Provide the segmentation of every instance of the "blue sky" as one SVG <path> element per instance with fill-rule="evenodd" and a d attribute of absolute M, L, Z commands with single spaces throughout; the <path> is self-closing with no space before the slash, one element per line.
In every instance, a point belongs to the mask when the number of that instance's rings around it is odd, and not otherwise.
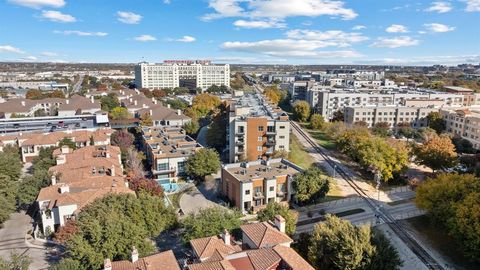
<path fill-rule="evenodd" d="M 396 64 L 403 65 L 480 63 L 480 0 L 325 0 L 61 0 L 0 0 L 0 61 L 113 62 L 136 62 L 141 61 L 160 62 L 166 59 L 211 59 L 217 62 L 238 63 L 315 64 Z"/>

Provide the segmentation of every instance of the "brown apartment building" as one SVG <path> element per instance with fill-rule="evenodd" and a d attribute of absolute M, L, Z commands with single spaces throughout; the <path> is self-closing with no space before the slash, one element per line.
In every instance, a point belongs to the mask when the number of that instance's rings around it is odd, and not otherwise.
<path fill-rule="evenodd" d="M 253 161 L 261 159 L 267 159 L 273 155 L 275 151 L 284 151 L 289 152 L 289 145 L 290 125 L 288 115 L 275 105 L 271 104 L 266 98 L 259 94 L 247 94 L 235 99 L 230 106 L 229 121 L 229 125 L 227 129 L 229 157 L 229 162 L 249 161 Z"/>
<path fill-rule="evenodd" d="M 256 212 L 266 206 L 269 202 L 288 203 L 292 198 L 294 194 L 292 186 L 293 176 L 303 170 L 296 165 L 284 159 L 273 159 L 271 160 L 259 160 L 251 162 L 228 164 L 224 165 L 222 169 L 221 182 L 222 193 L 243 213 L 251 211 Z"/>

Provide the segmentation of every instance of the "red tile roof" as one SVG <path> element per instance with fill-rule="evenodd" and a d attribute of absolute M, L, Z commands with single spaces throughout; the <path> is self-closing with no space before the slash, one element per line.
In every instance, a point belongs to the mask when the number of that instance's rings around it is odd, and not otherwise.
<path fill-rule="evenodd" d="M 259 248 L 272 247 L 281 244 L 290 243 L 294 241 L 284 233 L 279 231 L 268 222 L 262 222 L 260 223 L 255 223 L 243 225 L 242 224 L 241 229 L 245 236 L 249 238 L 255 246 L 250 248 Z"/>
<path fill-rule="evenodd" d="M 163 252 L 159 253 L 138 259 L 137 261 L 133 263 L 130 261 L 125 260 L 123 261 L 116 261 L 112 262 L 112 270 L 181 270 L 172 251 L 170 250 Z"/>

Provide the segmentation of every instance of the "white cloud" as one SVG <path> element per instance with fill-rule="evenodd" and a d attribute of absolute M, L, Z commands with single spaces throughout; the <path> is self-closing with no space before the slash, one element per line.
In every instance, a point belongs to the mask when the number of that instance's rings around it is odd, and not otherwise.
<path fill-rule="evenodd" d="M 65 1 L 63 0 L 7 0 L 10 2 L 17 5 L 33 8 L 51 7 L 58 8 L 62 7 L 65 5 Z"/>
<path fill-rule="evenodd" d="M 164 0 L 164 2 L 163 0 L 164 4 L 170 4 L 171 2 L 171 0 Z"/>
<path fill-rule="evenodd" d="M 467 8 L 466 6 L 465 11 L 470 12 L 480 12 L 480 0 L 461 0 L 467 4 Z"/>
<path fill-rule="evenodd" d="M 424 26 L 428 31 L 433 32 L 439 33 L 448 32 L 455 30 L 455 27 L 451 27 L 443 24 L 437 23 L 432 23 L 428 24 L 424 24 Z"/>
<path fill-rule="evenodd" d="M 64 31 L 54 31 L 54 33 L 59 34 L 68 35 L 87 36 L 92 36 L 103 37 L 108 35 L 108 33 L 102 32 L 89 32 L 74 30 L 66 30 Z"/>
<path fill-rule="evenodd" d="M 448 2 L 444 2 L 438 1 L 440 2 L 433 2 L 430 7 L 425 10 L 425 11 L 432 12 L 442 13 L 446 13 L 452 10 L 453 9 L 452 5 Z"/>
<path fill-rule="evenodd" d="M 71 15 L 62 13 L 58 11 L 54 11 L 51 10 L 47 11 L 42 11 L 41 17 L 47 19 L 51 21 L 58 22 L 68 23 L 72 22 L 76 22 L 76 18 Z"/>
<path fill-rule="evenodd" d="M 352 26 L 352 30 L 363 30 L 367 28 L 366 26 L 362 25 L 357 25 L 353 27 Z"/>
<path fill-rule="evenodd" d="M 412 39 L 411 37 L 407 36 L 399 36 L 401 37 L 387 38 L 382 38 L 384 37 L 378 38 L 372 45 L 371 43 L 371 47 L 377 47 L 382 48 L 384 47 L 389 48 L 397 48 L 401 47 L 414 46 L 419 44 L 419 40 Z"/>
<path fill-rule="evenodd" d="M 183 36 L 183 37 L 176 40 L 176 41 L 180 42 L 189 43 L 196 41 L 196 38 L 191 36 L 185 35 L 187 36 Z"/>
<path fill-rule="evenodd" d="M 407 27 L 406 27 L 402 25 L 396 24 L 392 24 L 391 26 L 387 27 L 385 31 L 389 33 L 407 33 L 408 31 Z"/>
<path fill-rule="evenodd" d="M 282 22 L 274 21 L 252 21 L 238 20 L 233 23 L 233 25 L 238 27 L 245 28 L 257 28 L 261 29 L 272 28 L 285 28 L 286 24 Z"/>
<path fill-rule="evenodd" d="M 42 56 L 51 57 L 57 56 L 58 54 L 53 52 L 45 51 L 41 53 Z"/>
<path fill-rule="evenodd" d="M 253 42 L 241 42 L 237 41 L 233 42 L 224 42 L 220 47 L 226 50 L 242 52 L 263 54 L 270 56 L 290 57 L 309 58 L 319 58 L 350 57 L 357 57 L 361 56 L 357 52 L 349 50 L 345 51 L 319 51 L 318 49 L 336 45 L 334 42 L 329 42 L 313 40 L 278 39 L 274 40 L 265 40 Z"/>
<path fill-rule="evenodd" d="M 134 40 L 142 42 L 154 41 L 157 40 L 154 36 L 148 35 L 142 35 L 135 37 Z"/>
<path fill-rule="evenodd" d="M 141 20 L 143 18 L 141 15 L 133 13 L 133 12 L 122 11 L 118 11 L 117 13 L 118 19 L 120 22 L 128 24 L 138 24 Z"/>
<path fill-rule="evenodd" d="M 38 58 L 34 56 L 25 56 L 27 57 L 22 57 L 21 60 L 24 61 L 34 61 L 38 60 Z"/>
<path fill-rule="evenodd" d="M 0 53 L 11 53 L 24 54 L 25 52 L 18 48 L 14 47 L 10 45 L 0 45 Z"/>
<path fill-rule="evenodd" d="M 289 17 L 303 16 L 312 17 L 323 16 L 323 15 L 339 17 L 345 20 L 355 19 L 358 15 L 354 10 L 344 7 L 345 3 L 341 1 L 323 0 L 271 0 L 267 1 L 263 0 L 209 0 L 209 7 L 215 10 L 215 13 L 206 14 L 202 19 L 209 20 L 220 18 L 233 17 L 266 18 L 279 20 Z"/>
<path fill-rule="evenodd" d="M 310 40 L 330 42 L 334 46 L 343 47 L 347 47 L 351 45 L 351 43 L 356 43 L 368 40 L 368 37 L 364 36 L 360 33 L 349 33 L 338 30 L 323 31 L 311 30 L 302 30 L 294 29 L 296 30 L 291 30 L 286 33 L 287 37 L 291 39 L 306 40 Z"/>
<path fill-rule="evenodd" d="M 433 65 L 437 64 L 446 65 L 456 65 L 464 63 L 476 63 L 480 62 L 480 55 L 467 55 L 447 56 L 427 56 L 419 57 L 397 58 L 386 58 L 380 59 L 366 60 L 357 63 L 362 64 L 373 64 L 404 65 Z"/>

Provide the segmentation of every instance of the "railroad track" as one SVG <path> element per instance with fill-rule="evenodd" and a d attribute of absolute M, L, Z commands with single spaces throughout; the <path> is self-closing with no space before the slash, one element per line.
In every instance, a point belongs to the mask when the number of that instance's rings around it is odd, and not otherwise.
<path fill-rule="evenodd" d="M 341 166 L 331 159 L 319 145 L 307 135 L 303 129 L 299 127 L 297 123 L 290 121 L 292 127 L 315 149 L 317 153 L 321 155 L 328 164 L 336 171 L 337 175 L 341 176 L 355 191 L 366 203 L 380 219 L 384 221 L 391 229 L 407 246 L 429 269 L 436 270 L 443 270 L 444 268 L 414 239 L 410 235 L 403 226 L 396 221 L 390 213 L 380 206 L 382 205 L 361 189 L 353 179 L 343 170 Z"/>

